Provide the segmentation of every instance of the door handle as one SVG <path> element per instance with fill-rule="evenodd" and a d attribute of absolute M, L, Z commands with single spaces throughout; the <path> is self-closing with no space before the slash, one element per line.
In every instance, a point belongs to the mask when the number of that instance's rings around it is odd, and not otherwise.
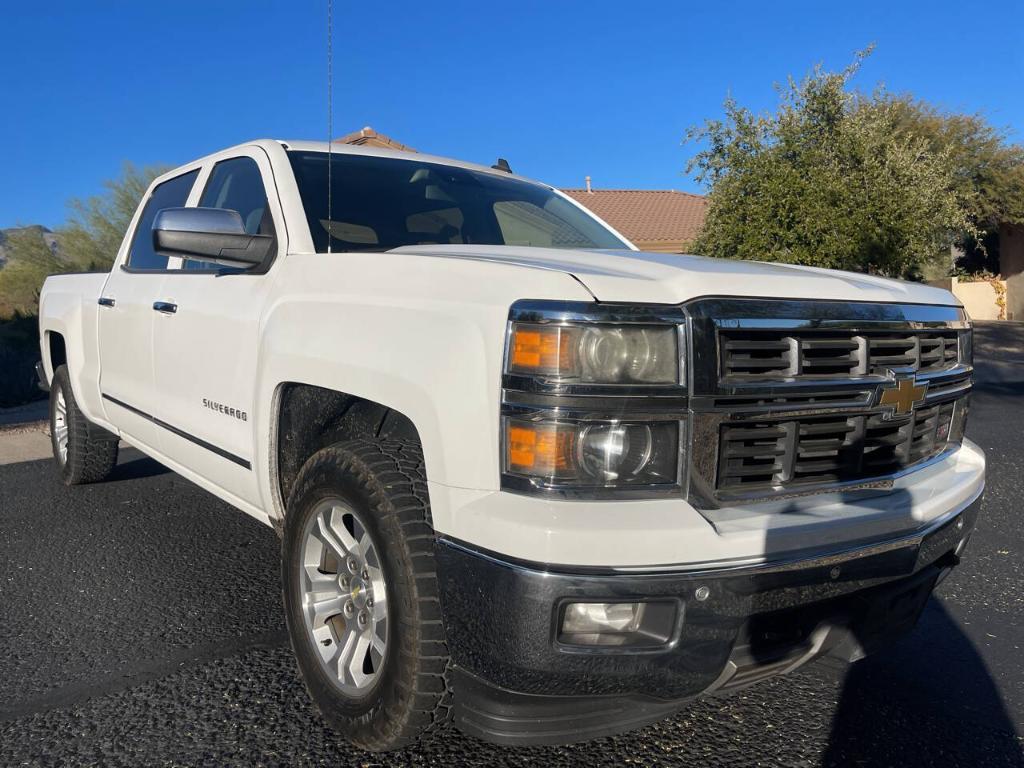
<path fill-rule="evenodd" d="M 114 298 L 108 297 L 100 297 L 98 300 L 98 305 L 105 307 L 114 307 L 116 302 Z"/>
<path fill-rule="evenodd" d="M 153 310 L 166 314 L 174 314 L 177 310 L 177 304 L 169 302 L 158 301 L 153 303 Z"/>

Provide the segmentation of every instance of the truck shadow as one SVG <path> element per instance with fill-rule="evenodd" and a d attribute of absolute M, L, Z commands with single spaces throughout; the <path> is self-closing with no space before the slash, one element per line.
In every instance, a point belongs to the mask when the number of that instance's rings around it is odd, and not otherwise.
<path fill-rule="evenodd" d="M 1015 699 L 989 670 L 982 653 L 960 625 L 955 601 L 947 607 L 940 596 L 929 600 L 914 631 L 888 649 L 848 667 L 838 705 L 833 716 L 828 747 L 822 763 L 831 766 L 904 766 L 993 765 L 1024 766 L 1024 753 L 1014 720 L 1005 703 Z M 1022 323 L 976 323 L 975 328 L 976 369 L 968 434 L 990 450 L 1011 423 L 1000 409 L 1020 407 L 1024 384 L 1018 374 L 1022 353 Z M 971 567 L 972 549 L 968 545 L 965 565 L 953 571 L 950 580 L 984 578 L 981 573 L 958 572 Z"/>
<path fill-rule="evenodd" d="M 129 449 L 123 452 L 116 467 L 108 479 L 108 482 L 115 482 L 142 479 L 159 476 L 171 472 L 167 467 L 133 449 Z"/>
<path fill-rule="evenodd" d="M 934 766 L 953 765 L 1024 766 L 1024 755 L 998 686 L 971 640 L 963 633 L 957 620 L 951 616 L 939 598 L 931 598 L 915 631 L 887 651 L 851 665 L 846 674 L 822 764 L 828 766 Z"/>
<path fill-rule="evenodd" d="M 808 637 L 820 621 L 849 628 L 849 639 L 835 649 L 835 657 L 813 663 L 797 674 L 839 676 L 842 681 L 820 757 L 822 766 L 948 766 L 953 765 L 1024 766 L 1024 752 L 998 681 L 994 679 L 982 655 L 953 613 L 956 602 L 947 607 L 934 589 L 936 571 L 924 569 L 911 576 L 919 555 L 915 547 L 902 554 L 891 552 L 878 573 L 867 559 L 844 564 L 834 583 L 839 596 L 827 600 L 821 610 L 785 610 L 755 615 L 748 625 L 749 654 L 765 664 L 777 659 L 786 636 Z M 879 499 L 852 492 L 844 495 L 847 507 L 876 511 Z M 906 491 L 897 488 L 885 497 L 888 508 L 909 505 Z M 877 585 L 874 578 L 888 572 L 906 573 L 901 582 Z M 960 538 L 956 534 L 942 544 L 932 538 L 930 559 Z M 956 560 L 950 550 L 935 562 L 951 566 Z M 963 566 L 952 569 L 949 580 L 968 577 Z M 867 652 L 867 657 L 850 664 L 845 659 L 858 657 L 857 646 Z M 844 596 L 843 582 L 864 591 Z M 768 539 L 767 549 L 781 542 Z M 968 545 L 965 557 L 970 561 L 972 549 Z"/>

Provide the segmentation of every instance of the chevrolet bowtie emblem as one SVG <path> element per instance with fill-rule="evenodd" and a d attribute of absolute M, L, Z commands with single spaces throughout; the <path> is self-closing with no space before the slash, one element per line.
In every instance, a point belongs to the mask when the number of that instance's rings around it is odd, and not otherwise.
<path fill-rule="evenodd" d="M 927 382 L 918 386 L 912 378 L 906 378 L 898 380 L 894 386 L 882 390 L 878 405 L 893 408 L 889 415 L 903 415 L 911 412 L 915 404 L 923 401 L 927 390 Z"/>

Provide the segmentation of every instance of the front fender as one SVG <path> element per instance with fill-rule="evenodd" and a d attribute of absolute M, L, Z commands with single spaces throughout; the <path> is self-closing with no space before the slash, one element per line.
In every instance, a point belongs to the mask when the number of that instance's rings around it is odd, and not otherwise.
<path fill-rule="evenodd" d="M 485 330 L 476 323 L 438 313 L 392 309 L 368 313 L 356 324 L 351 307 L 329 304 L 312 307 L 307 304 L 279 306 L 266 328 L 262 341 L 258 404 L 272 403 L 277 389 L 284 383 L 310 384 L 365 398 L 401 412 L 413 422 L 420 436 L 430 480 L 470 488 L 493 488 L 498 481 L 498 469 L 491 459 L 493 451 L 481 451 L 481 445 L 497 446 L 498 380 L 491 372 L 500 368 L 500 344 L 488 344 Z M 497 312 L 488 324 L 492 333 L 501 336 L 508 309 Z M 271 423 L 275 415 L 268 412 L 259 423 Z M 318 317 L 314 326 L 309 323 L 311 313 Z M 338 331 L 347 328 L 360 329 L 355 332 Z"/>
<path fill-rule="evenodd" d="M 281 299 L 268 309 L 261 324 L 256 406 L 258 423 L 257 459 L 261 467 L 273 467 L 274 401 L 282 383 L 310 384 L 361 397 L 399 411 L 413 422 L 421 438 L 429 482 L 461 488 L 497 490 L 499 485 L 499 426 L 501 371 L 509 306 L 519 298 L 564 298 L 585 301 L 589 296 L 575 280 L 563 274 L 468 262 L 452 264 L 441 275 L 437 260 L 401 254 L 369 254 L 372 265 L 361 264 L 359 255 L 345 254 L 346 274 L 338 275 L 339 257 L 289 255 L 288 271 L 295 268 L 297 277 L 281 275 Z M 361 291 L 351 275 L 362 272 L 373 273 L 385 257 L 401 263 L 401 269 L 389 271 L 387 280 L 375 274 L 369 285 L 388 285 L 386 295 L 372 289 Z M 280 510 L 281 500 L 267 471 L 265 508 Z M 445 510 L 434 506 L 434 524 L 440 529 L 444 526 Z M 341 286 L 346 289 L 326 292 L 321 286 Z"/>

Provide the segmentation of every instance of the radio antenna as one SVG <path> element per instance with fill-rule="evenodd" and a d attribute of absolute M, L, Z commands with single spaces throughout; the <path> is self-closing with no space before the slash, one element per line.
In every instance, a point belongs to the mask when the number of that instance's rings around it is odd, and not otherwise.
<path fill-rule="evenodd" d="M 327 0 L 327 134 L 328 145 L 327 194 L 328 221 L 327 230 L 328 237 L 327 246 L 327 253 L 331 254 L 331 229 L 333 220 L 332 209 L 332 164 L 333 122 L 333 75 L 332 71 L 333 57 L 333 0 Z"/>

